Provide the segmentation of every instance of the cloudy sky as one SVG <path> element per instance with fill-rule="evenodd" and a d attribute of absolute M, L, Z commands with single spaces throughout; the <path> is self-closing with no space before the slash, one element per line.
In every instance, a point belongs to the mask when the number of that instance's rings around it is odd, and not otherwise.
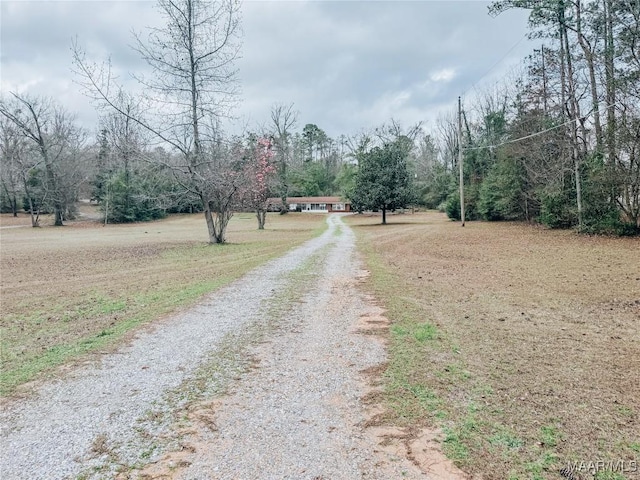
<path fill-rule="evenodd" d="M 314 122 L 332 136 L 355 133 L 378 125 L 393 118 L 407 126 L 421 120 L 431 126 L 440 112 L 454 110 L 458 95 L 470 96 L 478 88 L 488 88 L 507 72 L 514 69 L 534 46 L 526 39 L 527 19 L 524 11 L 510 11 L 492 19 L 487 13 L 487 1 L 305 1 L 248 1 L 243 3 L 243 58 L 238 62 L 242 92 L 241 103 L 234 114 L 252 127 L 268 121 L 271 106 L 275 103 L 293 104 L 299 115 L 298 128 Z M 79 115 L 79 120 L 89 128 L 95 128 L 97 117 L 88 99 L 81 95 L 71 72 L 71 39 L 75 36 L 98 61 L 110 56 L 122 79 L 143 68 L 136 53 L 131 48 L 131 30 L 140 31 L 159 22 L 153 2 L 109 0 L 43 1 L 1 0 L 0 78 L 2 92 L 15 91 L 51 96 Z"/>

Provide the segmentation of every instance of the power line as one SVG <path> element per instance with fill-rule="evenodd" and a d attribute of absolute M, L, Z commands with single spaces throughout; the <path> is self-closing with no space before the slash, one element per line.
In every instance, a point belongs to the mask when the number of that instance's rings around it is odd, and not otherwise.
<path fill-rule="evenodd" d="M 587 118 L 587 116 L 582 116 L 584 117 L 577 118 L 535 133 L 514 139 L 509 140 L 493 145 L 488 145 L 473 147 L 463 147 L 462 150 L 470 151 L 473 150 L 479 150 L 487 148 L 490 149 L 532 138 L 539 136 L 559 128 L 569 125 L 578 121 L 579 120 L 583 120 Z M 616 106 L 618 102 L 605 106 L 603 110 L 604 111 Z"/>
<path fill-rule="evenodd" d="M 498 65 L 502 63 L 505 59 L 527 36 L 526 32 L 501 58 L 497 61 L 480 77 L 470 86 L 464 90 L 461 96 L 463 96 L 477 85 L 495 69 Z"/>

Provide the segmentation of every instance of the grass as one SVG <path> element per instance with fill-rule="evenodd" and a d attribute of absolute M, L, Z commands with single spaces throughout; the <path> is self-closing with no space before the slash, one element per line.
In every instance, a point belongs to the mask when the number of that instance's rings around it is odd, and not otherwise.
<path fill-rule="evenodd" d="M 388 226 L 379 226 L 379 216 L 354 216 L 349 218 L 371 273 L 367 286 L 382 302 L 392 323 L 389 332 L 389 364 L 383 376 L 386 421 L 396 426 L 440 428 L 444 434 L 443 449 L 463 470 L 486 479 L 561 479 L 560 470 L 571 461 L 638 460 L 640 404 L 640 386 L 633 372 L 640 371 L 640 333 L 636 325 L 640 314 L 639 240 L 581 236 L 569 231 L 552 231 L 522 224 L 470 222 L 464 229 L 437 213 L 390 216 Z"/>
<path fill-rule="evenodd" d="M 12 394 L 19 385 L 53 372 L 55 367 L 92 352 L 110 348 L 124 340 L 130 331 L 194 303 L 203 296 L 227 284 L 247 272 L 323 231 L 325 217 L 302 214 L 290 215 L 269 215 L 265 231 L 258 231 L 254 215 L 240 214 L 233 217 L 229 226 L 228 245 L 206 245 L 206 227 L 200 215 L 183 215 L 152 223 L 103 226 L 85 221 L 67 227 L 13 228 L 1 230 L 0 287 L 2 321 L 0 341 L 2 360 L 0 376 L 0 394 Z"/>

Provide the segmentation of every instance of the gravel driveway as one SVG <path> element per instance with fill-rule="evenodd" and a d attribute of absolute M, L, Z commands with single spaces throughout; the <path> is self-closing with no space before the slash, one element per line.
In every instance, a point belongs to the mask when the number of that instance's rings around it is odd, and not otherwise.
<path fill-rule="evenodd" d="M 128 346 L 76 368 L 59 379 L 41 385 L 31 397 L 5 405 L 1 415 L 2 479 L 129 478 L 236 479 L 291 479 L 425 478 L 410 461 L 379 449 L 377 439 L 362 426 L 369 416 L 361 401 L 368 388 L 363 370 L 384 362 L 384 346 L 372 336 L 359 332 L 359 322 L 372 308 L 357 287 L 363 273 L 356 258 L 353 233 L 336 214 L 327 218 L 329 227 L 325 233 L 213 294 L 192 309 L 140 332 Z"/>

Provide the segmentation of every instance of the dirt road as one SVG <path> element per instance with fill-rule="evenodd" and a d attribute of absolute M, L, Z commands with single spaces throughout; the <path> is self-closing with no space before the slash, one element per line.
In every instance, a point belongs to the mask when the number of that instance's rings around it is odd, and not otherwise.
<path fill-rule="evenodd" d="M 71 370 L 58 379 L 38 386 L 32 396 L 4 405 L 2 413 L 2 467 L 0 475 L 3 479 L 124 478 L 252 479 L 426 478 L 412 463 L 401 456 L 379 449 L 379 440 L 363 427 L 370 414 L 361 402 L 369 387 L 364 371 L 384 362 L 384 347 L 366 322 L 377 309 L 358 289 L 359 278 L 364 275 L 356 257 L 353 234 L 336 214 L 327 218 L 329 229 L 322 235 L 213 294 L 196 307 L 139 333 L 129 345 Z"/>

